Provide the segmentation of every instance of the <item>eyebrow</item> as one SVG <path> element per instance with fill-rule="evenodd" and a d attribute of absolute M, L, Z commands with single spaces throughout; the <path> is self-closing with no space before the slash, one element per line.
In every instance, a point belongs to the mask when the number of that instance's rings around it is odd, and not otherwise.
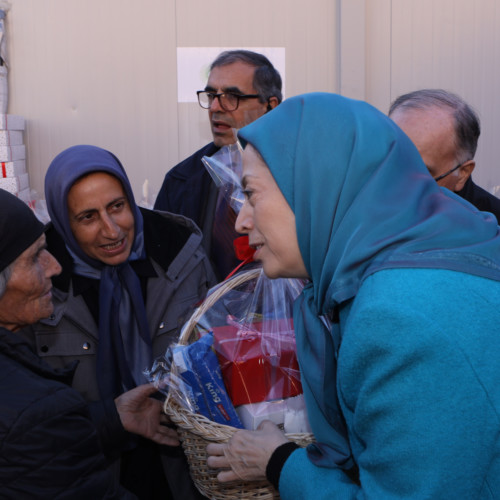
<path fill-rule="evenodd" d="M 225 87 L 227 88 L 222 88 L 222 93 L 226 93 L 245 94 L 237 87 Z M 206 86 L 204 91 L 215 92 L 218 90 L 214 88 L 209 86 Z"/>
<path fill-rule="evenodd" d="M 254 178 L 255 180 L 256 176 L 251 174 L 247 174 L 243 176 L 240 183 L 242 188 L 246 188 L 248 184 L 250 179 Z"/>
<path fill-rule="evenodd" d="M 81 211 L 77 213 L 73 216 L 73 219 L 76 219 L 82 215 L 94 212 L 98 212 L 98 209 L 94 208 L 89 208 Z M 128 199 L 126 195 L 124 195 L 116 198 L 109 202 L 106 206 L 106 209 L 119 201 L 124 200 L 128 203 Z"/>
<path fill-rule="evenodd" d="M 77 213 L 72 216 L 72 219 L 76 220 L 77 219 L 81 216 L 85 214 L 86 214 L 97 211 L 95 210 L 97 209 L 92 208 L 86 209 L 85 209 L 80 212 Z"/>
<path fill-rule="evenodd" d="M 124 196 L 120 196 L 114 199 L 106 205 L 106 209 L 107 208 L 111 206 L 119 201 L 120 201 L 124 200 L 128 202 L 128 199 L 126 195 L 122 195 Z"/>

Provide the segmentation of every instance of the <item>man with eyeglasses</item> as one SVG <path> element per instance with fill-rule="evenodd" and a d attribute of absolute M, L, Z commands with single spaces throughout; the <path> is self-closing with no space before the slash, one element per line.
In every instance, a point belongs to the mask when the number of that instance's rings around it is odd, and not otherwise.
<path fill-rule="evenodd" d="M 479 120 L 473 109 L 460 97 L 450 92 L 439 89 L 423 89 L 399 96 L 390 106 L 389 116 L 408 136 L 416 146 L 431 174 L 438 183 L 454 192 L 481 210 L 493 213 L 500 222 L 500 200 L 472 182 L 471 174 L 475 166 L 474 157 L 480 132 Z"/>
<path fill-rule="evenodd" d="M 221 196 L 201 160 L 203 156 L 213 156 L 221 147 L 236 143 L 236 131 L 277 106 L 282 100 L 282 81 L 278 72 L 267 58 L 261 54 L 245 50 L 223 51 L 211 64 L 209 77 L 205 89 L 197 92 L 199 105 L 207 110 L 213 138 L 213 142 L 205 146 L 170 170 L 166 175 L 156 200 L 154 208 L 184 215 L 194 220 L 203 232 L 205 249 L 210 257 L 216 274 L 221 281 L 239 262 L 232 247 L 232 240 L 238 236 L 234 228 L 234 217 L 230 214 L 220 217 Z"/>

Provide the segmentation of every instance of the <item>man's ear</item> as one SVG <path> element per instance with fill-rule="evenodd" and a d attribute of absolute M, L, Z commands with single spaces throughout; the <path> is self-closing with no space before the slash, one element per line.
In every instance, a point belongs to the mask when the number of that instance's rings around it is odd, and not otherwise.
<path fill-rule="evenodd" d="M 464 186 L 466 182 L 471 175 L 475 167 L 475 160 L 469 160 L 460 166 L 458 170 L 459 174 L 458 176 L 458 180 L 455 186 L 455 191 L 457 192 L 461 190 Z"/>
<path fill-rule="evenodd" d="M 279 103 L 277 98 L 273 96 L 269 98 L 268 103 L 267 111 L 270 111 L 276 107 Z"/>

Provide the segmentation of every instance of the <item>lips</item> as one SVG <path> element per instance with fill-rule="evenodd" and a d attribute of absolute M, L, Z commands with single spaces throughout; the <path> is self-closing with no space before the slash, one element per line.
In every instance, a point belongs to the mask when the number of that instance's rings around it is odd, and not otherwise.
<path fill-rule="evenodd" d="M 102 245 L 98 247 L 108 255 L 114 255 L 122 252 L 126 246 L 126 238 L 123 238 L 113 243 L 109 243 Z"/>
<path fill-rule="evenodd" d="M 226 123 L 227 122 L 213 120 L 212 122 L 212 126 L 213 130 L 218 131 L 226 131 L 232 128 L 232 126 Z"/>
<path fill-rule="evenodd" d="M 259 255 L 260 251 L 263 246 L 263 244 L 261 243 L 255 243 L 251 242 L 253 243 L 249 243 L 249 246 L 255 250 L 253 257 L 254 260 L 259 260 Z"/>

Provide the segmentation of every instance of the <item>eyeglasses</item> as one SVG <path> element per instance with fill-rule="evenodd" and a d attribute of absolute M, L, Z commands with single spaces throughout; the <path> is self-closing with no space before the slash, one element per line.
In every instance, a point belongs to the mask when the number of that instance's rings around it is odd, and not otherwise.
<path fill-rule="evenodd" d="M 450 174 L 462 166 L 464 162 L 459 164 L 443 174 L 440 175 L 434 178 L 435 181 L 438 181 L 442 179 Z"/>
<path fill-rule="evenodd" d="M 241 99 L 245 99 L 258 98 L 262 96 L 255 94 L 239 94 L 228 92 L 219 94 L 207 91 L 197 91 L 198 101 L 200 106 L 205 109 L 209 109 L 212 105 L 215 98 L 217 98 L 222 109 L 226 111 L 235 111 L 238 107 Z"/>

